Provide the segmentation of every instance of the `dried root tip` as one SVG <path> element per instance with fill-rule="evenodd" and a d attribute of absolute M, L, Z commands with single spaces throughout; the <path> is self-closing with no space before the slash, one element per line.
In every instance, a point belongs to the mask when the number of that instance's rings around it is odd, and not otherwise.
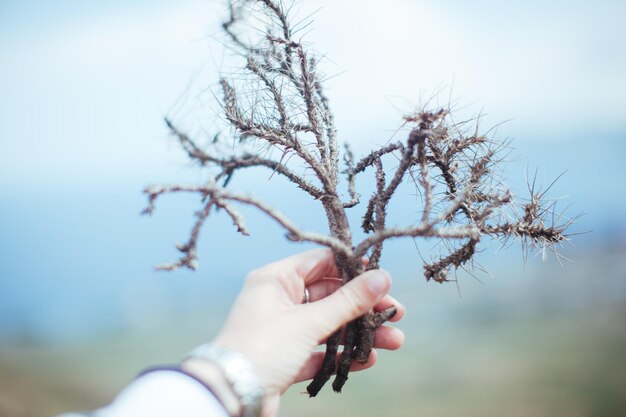
<path fill-rule="evenodd" d="M 325 356 L 320 369 L 312 381 L 307 387 L 307 392 L 310 397 L 315 397 L 330 378 L 336 370 L 336 357 L 341 335 L 341 328 L 331 335 L 327 340 Z"/>
<path fill-rule="evenodd" d="M 347 382 L 348 378 L 348 373 L 344 374 L 346 375 L 337 375 L 334 380 L 332 384 L 332 387 L 335 393 L 341 393 L 344 385 Z"/>
<path fill-rule="evenodd" d="M 344 349 L 340 357 L 338 368 L 336 364 L 336 359 L 341 331 L 335 332 L 328 340 L 324 359 L 321 367 L 313 380 L 307 387 L 307 393 L 314 398 L 336 370 L 337 374 L 332 385 L 335 392 L 340 393 L 348 377 L 350 366 L 353 359 L 362 364 L 367 362 L 374 344 L 375 330 L 386 321 L 393 317 L 398 312 L 394 305 L 380 312 L 369 312 L 360 318 L 348 324 L 345 334 Z"/>
<path fill-rule="evenodd" d="M 344 348 L 339 360 L 337 370 L 337 374 L 332 385 L 333 389 L 336 393 L 340 393 L 343 386 L 347 380 L 354 353 L 354 347 L 357 336 L 358 329 L 357 328 L 358 318 L 357 320 L 350 322 L 346 327 L 344 339 Z"/>

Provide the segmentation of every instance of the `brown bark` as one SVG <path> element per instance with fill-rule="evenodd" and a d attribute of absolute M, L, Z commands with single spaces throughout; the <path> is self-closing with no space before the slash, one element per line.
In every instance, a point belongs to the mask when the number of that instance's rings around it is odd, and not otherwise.
<path fill-rule="evenodd" d="M 320 369 L 312 381 L 307 387 L 307 391 L 310 397 L 315 397 L 330 378 L 336 370 L 336 356 L 341 334 L 341 329 L 339 329 L 330 336 L 327 341 L 325 357 L 324 358 Z"/>

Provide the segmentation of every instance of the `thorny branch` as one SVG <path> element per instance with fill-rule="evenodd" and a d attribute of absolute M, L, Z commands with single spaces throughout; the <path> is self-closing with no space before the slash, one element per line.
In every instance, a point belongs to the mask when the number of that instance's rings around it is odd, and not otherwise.
<path fill-rule="evenodd" d="M 149 197 L 149 206 L 144 210 L 144 214 L 152 214 L 155 208 L 155 204 L 158 197 L 163 194 L 182 193 L 180 192 L 200 194 L 206 202 L 202 211 L 197 214 L 198 219 L 194 225 L 190 239 L 187 244 L 177 247 L 184 254 L 183 261 L 159 267 L 159 269 L 171 270 L 183 266 L 195 270 L 197 261 L 196 248 L 199 231 L 213 206 L 224 209 L 232 220 L 238 231 L 244 235 L 249 235 L 243 216 L 233 207 L 228 203 L 236 202 L 255 207 L 274 220 L 285 229 L 287 238 L 292 241 L 315 243 L 327 247 L 344 254 L 350 254 L 352 250 L 341 241 L 331 236 L 319 233 L 304 231 L 300 229 L 288 218 L 281 212 L 265 203 L 248 195 L 229 191 L 214 184 L 201 185 L 203 186 L 183 185 L 149 187 L 144 191 Z"/>
<path fill-rule="evenodd" d="M 546 190 L 538 191 L 533 180 L 528 201 L 518 205 L 510 190 L 503 185 L 498 170 L 506 144 L 479 133 L 477 120 L 455 122 L 448 109 L 423 110 L 404 117 L 407 139 L 374 149 L 357 161 L 346 143 L 343 153 L 344 171 L 339 171 L 340 152 L 333 113 L 323 88 L 324 76 L 319 69 L 320 59 L 297 38 L 283 3 L 277 0 L 232 0 L 227 7 L 228 15 L 222 26 L 228 46 L 242 59 L 240 73 L 224 76 L 220 81 L 223 118 L 233 134 L 217 133 L 208 144 L 201 146 L 166 118 L 166 124 L 190 159 L 211 173 L 211 179 L 202 185 L 179 185 L 148 187 L 145 191 L 150 202 L 144 213 L 153 213 L 157 198 L 163 194 L 194 193 L 201 197 L 202 205 L 186 243 L 177 245 L 182 258 L 158 269 L 197 268 L 197 248 L 200 231 L 212 211 L 222 209 L 241 233 L 249 234 L 244 219 L 234 204 L 253 206 L 281 225 L 290 240 L 312 242 L 332 249 L 344 283 L 363 272 L 362 257 L 369 256 L 368 268 L 378 268 L 385 241 L 394 238 L 435 238 L 447 243 L 448 252 L 424 265 L 425 279 L 446 282 L 450 271 L 461 268 L 472 259 L 482 239 L 488 237 L 506 241 L 511 238 L 520 239 L 524 248 L 535 247 L 543 251 L 567 240 L 566 229 L 572 221 L 557 213 L 553 204 L 546 204 Z M 304 231 L 274 207 L 254 197 L 228 190 L 233 174 L 251 168 L 264 168 L 287 179 L 319 203 L 328 221 L 329 233 Z M 337 365 L 335 358 L 342 329 L 327 340 L 326 356 L 316 377 L 306 390 L 314 397 L 335 371 L 334 391 L 342 391 L 352 361 L 367 362 L 372 347 L 375 329 L 395 314 L 394 307 L 382 312 L 371 312 L 349 324 L 344 331 L 344 349 Z M 402 184 L 412 184 L 419 193 L 418 208 L 422 212 L 417 222 L 401 226 L 389 224 L 390 203 Z M 357 178 L 368 172 L 374 173 L 375 189 L 367 202 L 361 226 L 367 237 L 359 242 L 353 240 L 346 210 L 358 206 Z M 347 190 L 348 199 L 342 196 L 340 185 Z M 340 184 L 340 173 L 345 176 L 345 184 Z M 257 30 L 245 30 L 247 25 Z"/>

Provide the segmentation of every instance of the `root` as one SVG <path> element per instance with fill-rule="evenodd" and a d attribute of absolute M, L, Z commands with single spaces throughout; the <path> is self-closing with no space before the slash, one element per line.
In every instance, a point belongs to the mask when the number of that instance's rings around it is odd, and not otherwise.
<path fill-rule="evenodd" d="M 307 392 L 310 397 L 315 397 L 330 378 L 336 370 L 336 356 L 340 340 L 341 333 L 341 329 L 339 329 L 328 338 L 326 346 L 326 350 L 322 365 L 312 381 L 307 387 Z"/>
<path fill-rule="evenodd" d="M 310 397 L 315 397 L 336 370 L 337 374 L 332 385 L 334 391 L 340 393 L 344 384 L 347 380 L 351 364 L 354 359 L 359 363 L 363 364 L 367 362 L 374 344 L 375 330 L 395 315 L 397 310 L 394 305 L 385 310 L 378 312 L 370 311 L 363 316 L 349 323 L 346 327 L 344 345 L 344 349 L 340 357 L 338 366 L 336 366 L 336 356 L 340 340 L 341 330 L 336 331 L 327 341 L 325 356 L 321 367 L 311 383 L 307 387 L 307 391 Z"/>
<path fill-rule="evenodd" d="M 348 379 L 348 376 L 354 353 L 355 342 L 357 341 L 359 318 L 349 323 L 346 327 L 344 339 L 344 348 L 339 360 L 337 370 L 337 374 L 332 385 L 334 392 L 340 393 L 343 386 Z"/>
<path fill-rule="evenodd" d="M 385 322 L 390 319 L 396 314 L 397 310 L 395 306 L 392 306 L 378 313 L 371 311 L 358 319 L 357 328 L 358 329 L 356 346 L 354 350 L 353 357 L 358 363 L 363 364 L 367 362 L 371 351 L 374 346 L 375 330 Z"/>

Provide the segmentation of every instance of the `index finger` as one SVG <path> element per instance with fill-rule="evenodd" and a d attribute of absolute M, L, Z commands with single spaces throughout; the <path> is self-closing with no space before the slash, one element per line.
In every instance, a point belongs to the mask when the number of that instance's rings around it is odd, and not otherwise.
<path fill-rule="evenodd" d="M 323 278 L 339 278 L 340 274 L 337 268 L 334 255 L 330 249 L 315 249 L 291 256 L 280 261 L 276 262 L 274 266 L 281 268 L 287 268 L 293 271 L 303 280 L 305 286 Z"/>

